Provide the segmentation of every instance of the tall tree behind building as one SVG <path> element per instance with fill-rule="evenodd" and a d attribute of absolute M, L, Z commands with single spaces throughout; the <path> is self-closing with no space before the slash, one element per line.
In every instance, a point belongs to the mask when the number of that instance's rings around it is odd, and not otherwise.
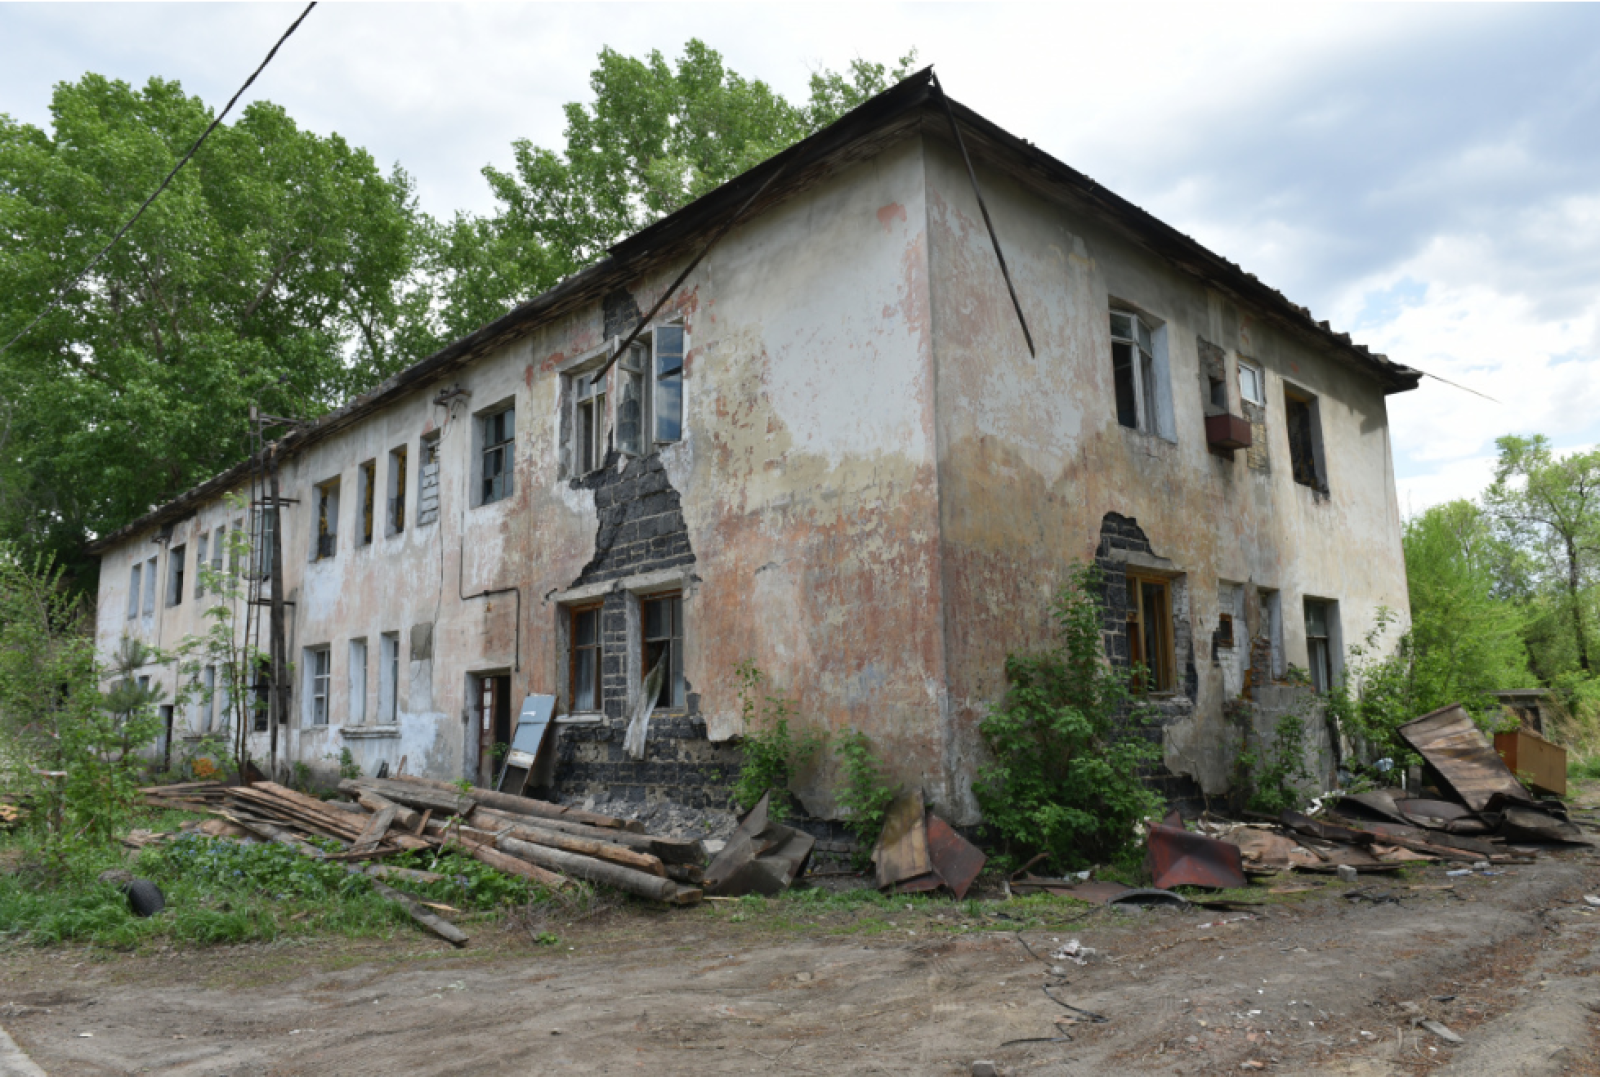
<path fill-rule="evenodd" d="M 26 549 L 56 551 L 68 566 L 87 568 L 81 546 L 86 537 L 109 532 L 246 455 L 247 409 L 253 402 L 276 414 L 315 416 L 406 361 L 407 335 L 429 298 L 409 286 L 420 234 L 409 178 L 398 169 L 386 177 L 364 150 L 299 129 L 280 107 L 257 101 L 217 130 L 138 223 L 48 317 L 0 357 L 0 536 L 18 539 Z M 91 74 L 54 90 L 51 132 L 0 115 L 0 342 L 11 339 L 122 225 L 212 119 L 212 110 L 175 83 L 154 78 L 141 89 Z"/>

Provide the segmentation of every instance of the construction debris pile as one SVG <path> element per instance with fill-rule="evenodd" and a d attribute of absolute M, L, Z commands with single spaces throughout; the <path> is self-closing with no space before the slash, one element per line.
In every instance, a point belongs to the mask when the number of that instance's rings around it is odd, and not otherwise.
<path fill-rule="evenodd" d="M 1286 810 L 1274 821 L 1235 822 L 1204 817 L 1188 830 L 1176 813 L 1149 827 L 1147 864 L 1154 889 L 1137 889 L 1114 883 L 1076 879 L 1041 879 L 1021 873 L 1008 884 L 1019 892 L 1043 890 L 1097 903 L 1136 904 L 1183 903 L 1171 887 L 1188 886 L 1223 889 L 1247 886 L 1249 878 L 1289 871 L 1336 874 L 1350 881 L 1362 874 L 1388 872 L 1412 862 L 1444 862 L 1465 870 L 1489 870 L 1498 864 L 1526 861 L 1551 845 L 1591 844 L 1559 800 L 1535 796 L 1513 773 L 1464 709 L 1452 705 L 1401 726 L 1400 735 L 1425 760 L 1436 796 L 1391 789 L 1333 795 L 1312 815 Z"/>
<path fill-rule="evenodd" d="M 400 852 L 424 849 L 455 849 L 499 871 L 558 890 L 574 879 L 608 885 L 624 892 L 673 905 L 692 905 L 701 901 L 706 849 L 701 841 L 651 836 L 641 824 L 514 795 L 478 789 L 465 793 L 450 784 L 405 775 L 388 780 L 363 778 L 342 780 L 338 789 L 352 799 L 325 801 L 268 781 L 238 786 L 201 782 L 141 789 L 146 806 L 202 812 L 218 817 L 205 831 L 222 836 L 247 836 L 283 843 L 310 857 L 348 862 L 351 870 L 367 873 L 380 893 L 404 906 L 418 923 L 459 946 L 468 940 L 458 929 L 380 881 L 389 873 L 404 877 L 406 870 L 376 863 Z M 339 843 L 338 852 L 327 852 L 306 842 L 312 837 Z"/>

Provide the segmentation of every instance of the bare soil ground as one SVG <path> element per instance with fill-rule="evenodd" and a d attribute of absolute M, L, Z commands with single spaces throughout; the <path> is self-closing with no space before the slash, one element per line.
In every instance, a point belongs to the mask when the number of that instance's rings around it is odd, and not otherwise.
<path fill-rule="evenodd" d="M 459 952 L 421 936 L 118 954 L 72 948 L 0 950 L 0 1023 L 51 1077 L 144 1073 L 191 1077 L 545 1074 L 969 1074 L 974 1059 L 994 1060 L 1007 1074 L 1328 1073 L 1364 1077 L 1426 1073 L 1492 1075 L 1599 1074 L 1600 914 L 1582 899 L 1600 891 L 1600 853 L 1575 849 L 1490 877 L 1450 878 L 1434 865 L 1377 884 L 1401 899 L 1397 905 L 1348 900 L 1337 881 L 1242 912 L 1092 910 L 1067 901 L 840 908 L 779 899 L 656 912 L 630 907 L 574 924 L 535 925 L 561 941 L 540 946 L 525 927 L 476 925 L 472 947 Z M 1049 953 L 1072 937 L 1099 951 L 1087 965 L 1052 974 Z M 1414 1016 L 1439 1019 L 1466 1041 L 1457 1047 L 1412 1024 Z M 1061 1002 L 1107 1018 L 1096 1023 Z"/>

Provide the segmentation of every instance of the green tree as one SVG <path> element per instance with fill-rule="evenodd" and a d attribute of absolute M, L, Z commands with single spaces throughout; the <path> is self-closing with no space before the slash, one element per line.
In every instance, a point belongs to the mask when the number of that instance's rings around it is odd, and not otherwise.
<path fill-rule="evenodd" d="M 1530 437 L 1508 436 L 1497 439 L 1499 454 L 1494 479 L 1484 496 L 1484 504 L 1509 552 L 1505 576 L 1511 588 L 1558 614 L 1573 665 L 1586 677 L 1593 675 L 1591 641 L 1597 569 L 1600 565 L 1600 450 L 1557 457 L 1544 435 Z M 1572 667 L 1558 657 L 1565 648 L 1548 647 L 1535 650 L 1540 675 L 1548 681 Z M 1547 621 L 1541 626 L 1548 637 L 1552 625 Z"/>
<path fill-rule="evenodd" d="M 499 204 L 488 218 L 460 214 L 435 231 L 434 267 L 439 291 L 443 335 L 452 338 L 476 329 L 603 256 L 610 245 L 679 208 L 820 128 L 912 71 L 914 50 L 892 68 L 856 59 L 846 74 L 825 70 L 813 74 L 806 104 L 792 104 L 766 84 L 728 70 L 717 50 L 691 38 L 674 68 L 658 50 L 638 59 L 604 48 L 591 75 L 592 102 L 566 105 L 565 148 L 559 152 L 520 139 L 513 143 L 515 164 L 510 172 L 487 167 L 483 171 Z"/>
<path fill-rule="evenodd" d="M 301 129 L 277 106 L 258 101 L 217 130 L 138 222 L 46 319 L 0 356 L 0 531 L 31 551 L 52 550 L 73 569 L 85 539 L 114 529 L 243 457 L 249 404 L 273 414 L 314 416 L 408 362 L 429 342 L 414 331 L 430 299 L 414 277 L 423 234 L 408 177 L 398 169 L 386 177 L 364 150 Z M 153 79 L 141 89 L 93 74 L 55 88 L 48 131 L 0 115 L 0 343 L 8 341 L 44 309 L 56 286 L 79 271 L 144 200 L 213 117 L 212 110 L 174 82 Z"/>

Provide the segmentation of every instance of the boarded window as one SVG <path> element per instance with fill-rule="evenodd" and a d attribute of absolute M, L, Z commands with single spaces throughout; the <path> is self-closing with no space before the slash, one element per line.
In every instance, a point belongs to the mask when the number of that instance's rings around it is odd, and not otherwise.
<path fill-rule="evenodd" d="M 570 616 L 571 662 L 570 667 L 571 698 L 570 711 L 588 714 L 600 711 L 602 706 L 601 673 L 601 605 L 593 605 L 571 609 Z"/>
<path fill-rule="evenodd" d="M 663 708 L 681 708 L 686 704 L 682 662 L 682 595 L 672 594 L 644 599 L 641 604 L 643 628 L 643 661 L 640 666 L 641 678 L 646 678 L 658 663 L 663 663 L 665 672 L 655 706 Z"/>
<path fill-rule="evenodd" d="M 417 525 L 425 526 L 438 521 L 440 496 L 439 489 L 439 455 L 440 449 L 439 434 L 435 432 L 422 437 L 420 454 L 421 462 L 417 518 Z"/>
<path fill-rule="evenodd" d="M 1174 690 L 1170 589 L 1167 581 L 1128 575 L 1127 580 L 1127 635 L 1129 642 L 1131 663 L 1135 667 L 1133 685 L 1135 692 L 1169 692 Z"/>

